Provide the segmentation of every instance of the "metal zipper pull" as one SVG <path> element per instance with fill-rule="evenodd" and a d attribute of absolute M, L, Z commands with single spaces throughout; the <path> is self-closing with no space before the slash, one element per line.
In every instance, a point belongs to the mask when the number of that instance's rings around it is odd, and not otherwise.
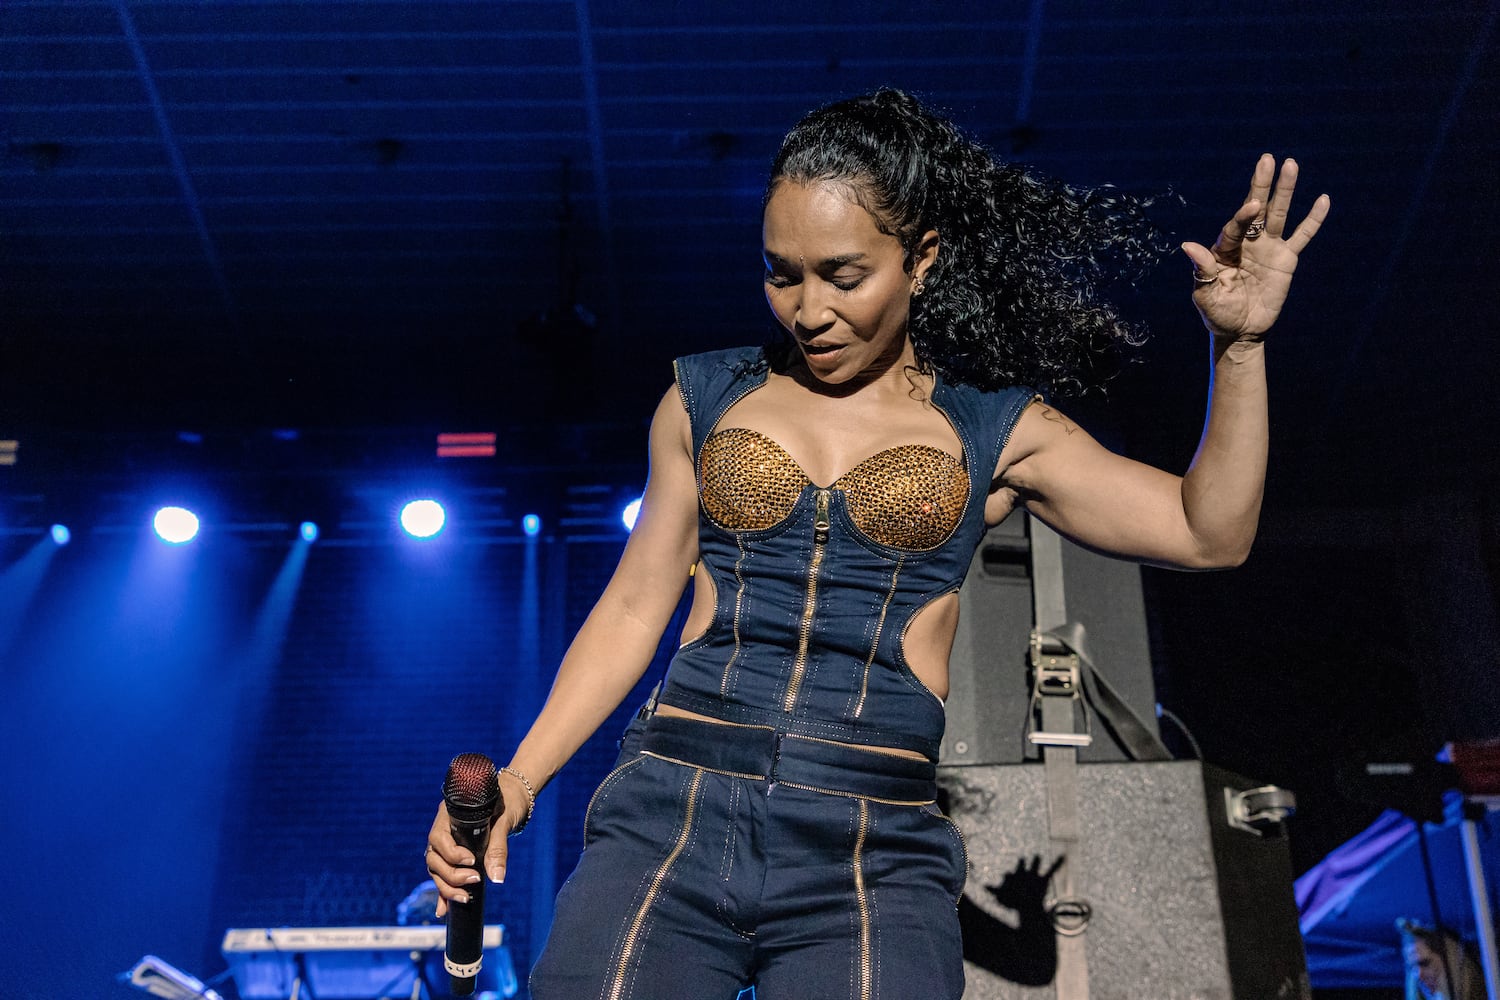
<path fill-rule="evenodd" d="M 818 490 L 816 495 L 815 522 L 815 543 L 824 544 L 828 541 L 830 528 L 829 509 L 830 492 L 827 488 Z"/>

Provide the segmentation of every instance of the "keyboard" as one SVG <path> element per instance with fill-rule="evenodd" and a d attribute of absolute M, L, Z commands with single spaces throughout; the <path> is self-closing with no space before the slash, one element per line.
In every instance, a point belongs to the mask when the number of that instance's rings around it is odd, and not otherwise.
<path fill-rule="evenodd" d="M 301 953 L 335 951 L 417 951 L 441 950 L 446 944 L 446 927 L 442 925 L 422 926 L 306 927 L 252 928 L 228 929 L 221 947 L 223 954 L 264 953 Z M 503 939 L 503 925 L 484 926 L 483 948 L 487 950 L 500 947 Z"/>

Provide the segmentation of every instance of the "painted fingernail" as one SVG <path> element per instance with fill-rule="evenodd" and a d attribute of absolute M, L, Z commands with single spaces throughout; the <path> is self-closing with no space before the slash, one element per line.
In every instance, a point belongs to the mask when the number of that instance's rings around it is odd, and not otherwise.
<path fill-rule="evenodd" d="M 466 904 L 471 901 L 468 893 L 459 893 L 453 898 L 453 902 L 457 903 Z"/>
<path fill-rule="evenodd" d="M 464 884 L 473 884 L 481 881 L 481 876 L 476 872 L 475 872 L 464 878 Z"/>
<path fill-rule="evenodd" d="M 465 867 L 475 867 L 475 859 L 471 856 L 467 856 L 459 862 L 459 865 Z"/>

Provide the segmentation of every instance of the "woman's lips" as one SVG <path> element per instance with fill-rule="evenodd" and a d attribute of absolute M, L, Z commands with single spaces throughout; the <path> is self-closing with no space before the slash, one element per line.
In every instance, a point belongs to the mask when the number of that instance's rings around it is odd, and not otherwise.
<path fill-rule="evenodd" d="M 840 344 L 829 344 L 821 345 L 805 342 L 801 345 L 803 350 L 807 355 L 820 357 L 829 355 L 841 351 L 844 345 Z"/>

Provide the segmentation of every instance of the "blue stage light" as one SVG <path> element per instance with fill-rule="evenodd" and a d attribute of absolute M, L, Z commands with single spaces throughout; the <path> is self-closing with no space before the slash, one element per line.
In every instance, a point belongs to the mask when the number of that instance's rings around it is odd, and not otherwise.
<path fill-rule="evenodd" d="M 635 525 L 638 517 L 643 497 L 638 497 L 630 502 L 622 509 L 621 519 L 627 531 L 633 531 Z"/>
<path fill-rule="evenodd" d="M 153 525 L 157 534 L 163 541 L 173 544 L 182 544 L 190 541 L 197 536 L 200 525 L 199 518 L 192 511 L 176 506 L 168 506 L 159 509 L 154 516 Z"/>
<path fill-rule="evenodd" d="M 436 500 L 422 499 L 409 502 L 403 508 L 400 515 L 400 524 L 411 536 L 421 539 L 431 538 L 443 529 L 446 517 L 444 509 Z"/>
<path fill-rule="evenodd" d="M 303 541 L 310 543 L 315 542 L 319 536 L 319 527 L 315 522 L 309 521 L 303 521 L 299 527 L 299 534 Z"/>
<path fill-rule="evenodd" d="M 541 518 L 535 514 L 526 514 L 522 519 L 521 523 L 524 534 L 529 537 L 535 537 L 540 533 L 542 525 Z"/>
<path fill-rule="evenodd" d="M 71 539 L 71 534 L 70 530 L 66 525 L 60 524 L 53 524 L 50 529 L 50 535 L 55 544 L 59 546 L 64 546 L 68 544 Z"/>

